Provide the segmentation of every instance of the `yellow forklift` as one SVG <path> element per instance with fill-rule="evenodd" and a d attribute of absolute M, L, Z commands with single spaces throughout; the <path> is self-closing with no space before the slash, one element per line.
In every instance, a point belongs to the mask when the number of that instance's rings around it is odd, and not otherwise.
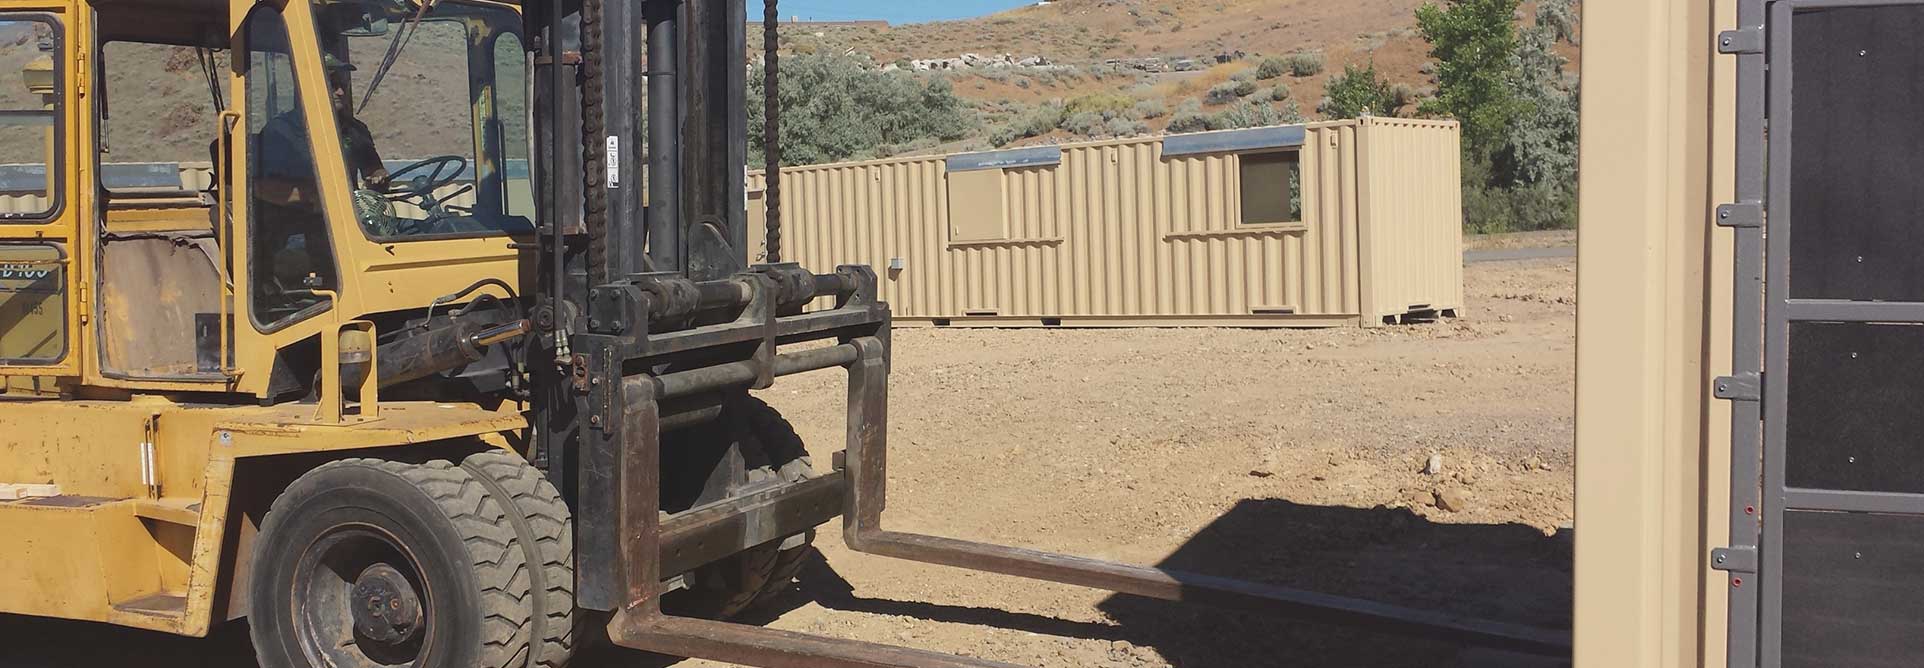
<path fill-rule="evenodd" d="M 743 0 L 138 0 L 0 0 L 0 67 L 19 67 L 23 86 L 0 89 L 0 410 L 0 613 L 88 620 L 199 637 L 221 622 L 246 619 L 263 667 L 559 667 L 590 637 L 660 653 L 761 666 L 1001 666 L 993 661 L 788 633 L 725 621 L 787 585 L 810 549 L 813 528 L 841 516 L 846 543 L 857 551 L 1174 600 L 1190 600 L 1554 654 L 1568 652 L 1568 634 L 1218 578 L 884 530 L 890 313 L 865 265 L 819 273 L 780 261 L 779 173 L 770 173 L 764 263 L 750 266 L 744 196 L 747 18 Z M 153 108 L 104 94 L 115 71 L 141 55 L 146 44 L 191 57 L 165 64 L 204 78 L 205 113 L 186 122 L 205 138 L 205 164 L 138 164 L 107 158 L 107 128 Z M 831 369 L 847 372 L 848 438 L 822 472 L 781 415 L 748 394 L 785 375 Z M 770 78 L 778 68 L 772 17 L 763 35 Z"/>

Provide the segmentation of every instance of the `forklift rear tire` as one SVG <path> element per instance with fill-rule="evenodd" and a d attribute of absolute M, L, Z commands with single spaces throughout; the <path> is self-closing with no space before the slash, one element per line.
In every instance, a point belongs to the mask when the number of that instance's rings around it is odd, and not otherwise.
<path fill-rule="evenodd" d="M 416 464 L 374 459 L 351 459 L 327 463 L 300 477 L 276 499 L 263 522 L 251 566 L 251 636 L 262 668 L 337 668 L 408 665 L 418 668 L 520 668 L 529 662 L 534 599 L 526 553 L 502 505 L 469 471 L 442 460 Z"/>
<path fill-rule="evenodd" d="M 575 650 L 575 566 L 571 511 L 553 484 L 523 456 L 511 451 L 492 449 L 467 456 L 461 464 L 504 508 L 530 565 L 533 612 L 530 635 L 533 645 L 528 668 L 562 668 L 568 664 Z"/>

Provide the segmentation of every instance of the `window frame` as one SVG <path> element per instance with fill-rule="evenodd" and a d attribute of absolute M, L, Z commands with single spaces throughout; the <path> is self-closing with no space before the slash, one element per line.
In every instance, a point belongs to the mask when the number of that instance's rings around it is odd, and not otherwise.
<path fill-rule="evenodd" d="M 1236 228 L 1256 230 L 1301 228 L 1307 225 L 1307 193 L 1302 189 L 1303 175 L 1303 153 L 1301 145 L 1260 150 L 1236 152 L 1236 167 L 1235 172 L 1237 205 Z M 1298 189 L 1298 202 L 1294 209 L 1294 216 L 1283 220 L 1251 221 L 1247 203 L 1248 194 L 1246 172 L 1250 158 L 1266 159 L 1284 155 L 1294 159 L 1281 161 L 1293 165 Z M 1287 215 L 1290 208 L 1288 185 L 1285 182 L 1283 207 Z"/>
<path fill-rule="evenodd" d="M 501 132 L 490 132 L 499 122 L 498 64 L 494 57 L 495 45 L 501 35 L 513 33 L 524 54 L 528 52 L 519 14 L 510 9 L 491 4 L 448 0 L 436 5 L 465 8 L 467 12 L 423 19 L 422 23 L 449 22 L 463 25 L 463 41 L 467 46 L 465 74 L 469 135 L 477 140 L 472 148 L 476 154 L 466 168 L 474 174 L 476 195 L 480 193 L 482 152 L 499 150 L 496 173 L 501 185 L 500 219 L 507 221 L 522 220 L 527 228 L 519 230 L 498 230 L 386 236 L 378 234 L 361 221 L 357 214 L 350 217 L 367 241 L 385 245 L 418 242 L 527 236 L 535 233 L 536 221 L 532 217 L 507 214 L 506 187 L 506 145 Z M 488 62 L 490 81 L 486 87 L 489 97 L 484 103 L 477 99 L 477 88 L 473 76 L 476 62 Z M 516 19 L 498 24 L 490 22 L 488 13 L 499 13 Z M 532 81 L 535 72 L 525 57 L 523 81 Z M 483 119 L 479 112 L 484 105 L 495 112 L 496 118 Z M 532 156 L 533 125 L 528 125 L 529 155 Z M 477 29 L 496 30 L 492 36 L 474 34 Z M 315 27 L 317 44 L 322 42 L 321 27 L 317 22 Z M 333 119 L 337 137 L 340 131 L 338 119 Z M 493 133 L 492 141 L 483 139 Z"/>
<path fill-rule="evenodd" d="M 260 279 L 263 263 L 254 251 L 255 235 L 259 233 L 256 211 L 251 198 L 245 207 L 244 237 L 236 243 L 245 248 L 247 284 L 235 293 L 246 292 L 247 317 L 254 329 L 261 334 L 273 334 L 333 310 L 344 287 L 340 252 L 335 243 L 335 208 L 321 173 L 319 154 L 311 150 L 321 143 L 314 139 L 315 128 L 311 118 L 307 118 L 308 104 L 306 87 L 314 75 L 302 75 L 308 69 L 319 72 L 318 53 L 309 53 L 307 59 L 295 45 L 294 33 L 295 23 L 288 15 L 299 3 L 277 6 L 272 3 L 258 3 L 242 19 L 238 32 L 241 37 L 240 48 L 228 51 L 236 63 L 246 63 L 239 98 L 230 102 L 230 107 L 241 109 L 241 141 L 232 143 L 244 157 L 245 175 L 235 180 L 245 184 L 236 194 L 256 192 L 255 173 L 259 156 L 246 149 L 252 142 L 248 140 L 257 130 L 250 121 L 250 88 L 256 75 L 251 58 L 255 52 L 249 23 L 260 13 L 273 14 L 281 23 L 289 45 L 288 62 L 294 77 L 293 87 L 306 129 L 318 196 L 316 202 L 320 209 L 328 248 L 328 259 L 335 276 L 335 296 L 270 322 L 260 320 L 259 305 L 254 298 L 254 282 Z M 328 126 L 329 132 L 338 132 L 331 122 Z"/>
<path fill-rule="evenodd" d="M 59 16 L 53 13 L 41 11 L 0 11 L 0 20 L 36 21 L 50 26 L 53 49 L 48 52 L 52 57 L 53 88 L 56 92 L 52 111 L 53 135 L 53 150 L 46 163 L 48 204 L 45 210 L 38 212 L 0 212 L 0 225 L 48 224 L 56 221 L 65 213 L 67 186 L 68 148 L 68 129 L 67 117 L 69 68 L 66 29 Z"/>

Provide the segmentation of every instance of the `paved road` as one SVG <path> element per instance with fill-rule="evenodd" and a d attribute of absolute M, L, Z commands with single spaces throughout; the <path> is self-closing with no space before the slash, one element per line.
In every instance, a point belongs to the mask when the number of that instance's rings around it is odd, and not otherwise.
<path fill-rule="evenodd" d="M 1463 253 L 1465 263 L 1546 259 L 1574 257 L 1576 253 L 1576 246 L 1559 246 L 1544 248 L 1525 248 L 1474 250 Z"/>

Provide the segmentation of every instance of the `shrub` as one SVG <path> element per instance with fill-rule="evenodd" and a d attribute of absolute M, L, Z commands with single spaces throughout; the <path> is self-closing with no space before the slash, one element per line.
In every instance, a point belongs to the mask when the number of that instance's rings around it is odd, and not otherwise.
<path fill-rule="evenodd" d="M 1164 102 L 1158 99 L 1145 99 L 1137 102 L 1133 108 L 1134 115 L 1140 119 L 1154 119 L 1167 115 L 1168 110 Z"/>
<path fill-rule="evenodd" d="M 1106 130 L 1108 135 L 1116 137 L 1126 137 L 1147 134 L 1149 130 L 1147 124 L 1141 121 L 1124 118 L 1117 118 L 1108 122 Z"/>
<path fill-rule="evenodd" d="M 1327 117 L 1334 119 L 1355 117 L 1366 112 L 1382 115 L 1393 115 L 1399 105 L 1395 105 L 1390 86 L 1378 73 L 1373 63 L 1363 68 L 1353 64 L 1345 66 L 1343 73 L 1332 78 L 1327 86 L 1328 101 L 1320 111 Z"/>
<path fill-rule="evenodd" d="M 1173 117 L 1167 128 L 1169 133 L 1188 133 L 1210 130 L 1210 117 L 1195 111 L 1185 111 L 1177 114 Z"/>
<path fill-rule="evenodd" d="M 1065 117 L 1064 105 L 1057 101 L 1051 101 L 1018 114 L 1007 124 L 995 131 L 991 137 L 991 143 L 998 147 L 1006 145 L 1020 139 L 1044 135 L 1058 128 L 1064 123 Z"/>
<path fill-rule="evenodd" d="M 1104 92 L 1086 95 L 1072 99 L 1066 105 L 1065 112 L 1070 115 L 1085 113 L 1094 113 L 1104 115 L 1111 115 L 1118 114 L 1131 109 L 1135 106 L 1135 100 L 1125 95 L 1112 92 Z"/>
<path fill-rule="evenodd" d="M 1290 91 L 1287 85 L 1282 83 L 1278 83 L 1270 90 L 1269 97 L 1270 100 L 1279 102 L 1289 99 L 1290 95 Z"/>
<path fill-rule="evenodd" d="M 1201 111 L 1202 107 L 1201 101 L 1195 98 L 1186 98 L 1179 103 L 1176 109 L 1176 113 L 1196 113 Z"/>
<path fill-rule="evenodd" d="M 1255 70 L 1258 78 L 1264 80 L 1274 79 L 1282 76 L 1290 71 L 1289 63 L 1283 58 L 1271 56 L 1263 59 Z"/>
<path fill-rule="evenodd" d="M 1318 74 L 1323 71 L 1324 61 L 1322 54 L 1315 52 L 1305 52 L 1288 55 L 1285 59 L 1285 63 L 1291 75 L 1297 77 L 1306 77 Z"/>
<path fill-rule="evenodd" d="M 1415 88 L 1407 84 L 1398 83 L 1390 86 L 1389 93 L 1389 99 L 1390 109 L 1398 111 L 1412 106 L 1419 96 Z"/>
<path fill-rule="evenodd" d="M 1210 88 L 1205 96 L 1205 101 L 1211 104 L 1228 104 L 1255 93 L 1258 87 L 1253 81 L 1243 80 L 1231 80 L 1216 85 Z"/>
<path fill-rule="evenodd" d="M 1087 111 L 1066 115 L 1061 124 L 1062 129 L 1079 136 L 1088 137 L 1099 136 L 1107 127 L 1107 123 L 1101 113 Z"/>
<path fill-rule="evenodd" d="M 783 60 L 777 97 L 783 111 L 780 139 L 786 164 L 818 164 L 875 154 L 884 146 L 906 146 L 929 140 L 944 142 L 962 139 L 977 128 L 979 121 L 974 111 L 957 96 L 945 78 L 925 82 L 906 72 L 879 72 L 866 59 L 839 55 L 794 55 Z M 747 112 L 750 161 L 759 168 L 762 154 L 762 104 L 750 104 Z M 763 76 L 759 66 L 748 76 L 748 99 L 761 100 Z"/>
<path fill-rule="evenodd" d="M 1207 124 L 1209 130 L 1229 130 L 1282 124 L 1286 122 L 1282 113 L 1270 104 L 1254 101 L 1244 101 L 1209 117 Z"/>
<path fill-rule="evenodd" d="M 1232 74 L 1230 78 L 1233 81 L 1247 81 L 1252 82 L 1258 79 L 1257 72 L 1253 70 L 1245 69 Z"/>

